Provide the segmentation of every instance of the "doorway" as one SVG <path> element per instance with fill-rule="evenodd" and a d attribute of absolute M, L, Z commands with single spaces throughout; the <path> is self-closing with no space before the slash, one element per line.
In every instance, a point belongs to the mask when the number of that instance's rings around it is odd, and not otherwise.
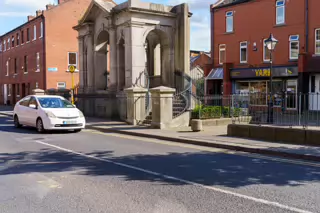
<path fill-rule="evenodd" d="M 22 94 L 21 92 L 22 97 L 20 98 L 24 98 L 26 95 L 26 84 L 24 83 L 23 82 L 21 90 Z"/>
<path fill-rule="evenodd" d="M 317 75 L 311 75 L 309 81 L 309 92 L 310 90 L 309 97 L 309 110 L 318 111 L 320 110 L 320 74 L 315 74 Z"/>

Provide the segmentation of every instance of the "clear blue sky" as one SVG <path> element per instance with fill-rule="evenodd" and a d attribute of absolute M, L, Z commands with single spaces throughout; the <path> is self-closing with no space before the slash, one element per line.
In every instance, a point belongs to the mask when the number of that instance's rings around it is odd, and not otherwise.
<path fill-rule="evenodd" d="M 178 4 L 184 2 L 189 3 L 191 12 L 194 14 L 191 20 L 191 49 L 199 50 L 203 50 L 210 51 L 210 18 L 209 5 L 215 2 L 217 0 L 142 0 L 151 2 L 172 5 Z M 0 0 L 0 35 L 1 35 L 22 24 L 27 21 L 27 15 L 33 15 L 37 9 L 44 9 L 46 4 L 55 2 L 57 0 Z M 124 2 L 126 0 L 114 0 L 118 3 Z"/>

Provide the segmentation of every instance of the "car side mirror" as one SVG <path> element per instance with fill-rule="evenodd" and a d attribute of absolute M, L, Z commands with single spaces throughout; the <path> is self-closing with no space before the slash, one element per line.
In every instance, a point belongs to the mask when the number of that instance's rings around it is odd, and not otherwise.
<path fill-rule="evenodd" d="M 29 104 L 29 107 L 33 109 L 37 109 L 37 106 L 34 104 Z"/>

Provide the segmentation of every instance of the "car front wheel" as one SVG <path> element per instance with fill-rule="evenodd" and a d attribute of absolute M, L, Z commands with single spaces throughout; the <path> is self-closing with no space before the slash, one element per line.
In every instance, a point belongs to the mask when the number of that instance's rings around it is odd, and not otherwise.
<path fill-rule="evenodd" d="M 41 118 L 39 118 L 37 119 L 36 128 L 39 133 L 43 133 L 45 130 L 43 124 L 43 122 Z"/>

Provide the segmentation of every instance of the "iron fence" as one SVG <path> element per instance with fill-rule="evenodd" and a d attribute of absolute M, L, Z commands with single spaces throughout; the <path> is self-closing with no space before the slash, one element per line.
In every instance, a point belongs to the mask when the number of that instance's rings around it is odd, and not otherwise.
<path fill-rule="evenodd" d="M 203 119 L 231 118 L 234 123 L 263 124 L 285 126 L 300 126 L 304 127 L 311 126 L 320 126 L 320 94 L 314 93 L 303 94 L 301 93 L 289 93 L 275 94 L 271 95 L 267 93 L 250 93 L 246 94 L 220 95 L 215 95 L 196 97 L 196 102 L 191 115 L 192 118 Z M 272 98 L 270 102 L 270 97 Z"/>

